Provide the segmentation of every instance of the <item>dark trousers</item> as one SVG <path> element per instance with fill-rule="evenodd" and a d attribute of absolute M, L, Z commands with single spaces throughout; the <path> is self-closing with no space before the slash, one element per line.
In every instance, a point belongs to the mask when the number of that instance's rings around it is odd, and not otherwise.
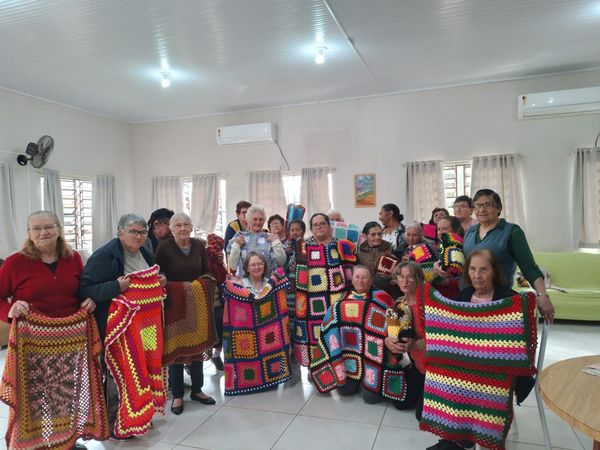
<path fill-rule="evenodd" d="M 184 364 L 174 364 L 169 367 L 169 378 L 171 387 L 171 391 L 174 398 L 183 398 L 184 394 L 184 378 L 183 374 L 184 368 Z M 203 386 L 204 377 L 203 372 L 203 361 L 193 361 L 190 366 L 190 373 L 192 384 L 191 392 L 194 394 L 200 392 Z"/>
<path fill-rule="evenodd" d="M 223 328 L 223 320 L 224 310 L 223 306 L 219 306 L 214 308 L 213 312 L 214 312 L 215 327 L 216 329 L 218 341 L 212 348 L 222 348 Z"/>

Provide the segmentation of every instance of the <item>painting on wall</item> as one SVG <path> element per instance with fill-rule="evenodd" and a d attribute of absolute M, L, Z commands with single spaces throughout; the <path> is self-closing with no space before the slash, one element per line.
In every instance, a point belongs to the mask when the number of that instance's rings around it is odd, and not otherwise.
<path fill-rule="evenodd" d="M 354 174 L 354 185 L 355 207 L 376 207 L 376 176 L 373 172 L 372 174 Z"/>

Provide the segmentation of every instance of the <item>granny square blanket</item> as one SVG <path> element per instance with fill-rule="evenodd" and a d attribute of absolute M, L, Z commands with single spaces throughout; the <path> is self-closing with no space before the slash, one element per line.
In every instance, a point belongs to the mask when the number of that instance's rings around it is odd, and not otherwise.
<path fill-rule="evenodd" d="M 290 342 L 288 320 L 287 291 L 291 284 L 280 267 L 272 275 L 262 292 L 257 297 L 248 289 L 231 281 L 226 281 L 223 292 L 224 307 L 223 330 L 223 345 L 225 364 L 225 395 L 246 394 L 268 389 L 291 378 L 290 351 Z"/>
<path fill-rule="evenodd" d="M 162 367 L 163 345 L 163 307 L 164 289 L 160 287 L 158 279 L 159 267 L 156 265 L 151 268 L 129 274 L 131 286 L 121 295 L 113 299 L 109 311 L 105 341 L 105 357 L 107 366 L 115 381 L 119 396 L 119 404 L 114 433 L 118 437 L 142 435 L 151 428 L 151 421 L 155 412 L 163 413 L 166 399 L 165 374 Z"/>
<path fill-rule="evenodd" d="M 109 437 L 108 423 L 102 386 L 102 375 L 99 359 L 102 348 L 95 319 L 83 309 L 70 316 L 61 318 L 51 318 L 32 310 L 27 316 L 12 322 L 4 371 L 0 388 L 0 399 L 10 407 L 6 439 L 7 447 L 13 449 L 70 449 L 78 438 L 105 440 Z"/>
<path fill-rule="evenodd" d="M 217 287 L 215 279 L 209 275 L 204 275 L 191 282 L 168 282 L 166 286 L 167 296 L 164 313 L 165 317 L 164 332 L 163 357 L 162 362 L 164 366 L 175 364 L 188 364 L 193 361 L 203 360 L 203 353 L 211 349 L 218 340 L 215 325 L 213 310 L 214 297 Z"/>

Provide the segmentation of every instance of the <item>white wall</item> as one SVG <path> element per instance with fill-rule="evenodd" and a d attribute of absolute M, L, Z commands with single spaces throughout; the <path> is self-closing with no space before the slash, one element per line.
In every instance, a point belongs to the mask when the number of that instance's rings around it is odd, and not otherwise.
<path fill-rule="evenodd" d="M 134 195 L 131 168 L 129 125 L 103 117 L 6 91 L 0 90 L 0 161 L 9 162 L 15 166 L 15 181 L 17 210 L 18 240 L 25 239 L 26 233 L 26 218 L 30 211 L 41 209 L 39 171 L 28 166 L 24 167 L 18 166 L 16 162 L 17 155 L 25 152 L 26 145 L 30 142 L 35 142 L 41 135 L 50 134 L 55 140 L 55 146 L 49 161 L 45 167 L 55 169 L 65 174 L 87 176 L 102 174 L 115 174 L 116 180 L 118 211 L 123 212 L 133 208 Z M 10 251 L 0 244 L 0 256 L 5 256 Z"/>
<path fill-rule="evenodd" d="M 275 146 L 218 147 L 215 142 L 215 127 L 254 122 L 271 121 L 279 124 L 281 145 L 293 169 L 324 165 L 334 167 L 334 203 L 347 219 L 360 224 L 377 218 L 379 206 L 387 202 L 396 202 L 405 211 L 405 161 L 437 159 L 449 160 L 468 159 L 475 155 L 518 152 L 524 156 L 526 228 L 531 246 L 537 250 L 567 250 L 570 244 L 570 191 L 573 159 L 572 150 L 584 146 L 591 146 L 600 127 L 600 115 L 592 115 L 521 121 L 516 120 L 516 96 L 524 93 L 600 85 L 600 72 L 583 73 L 442 89 L 406 94 L 282 108 L 166 122 L 132 125 L 132 146 L 135 176 L 135 203 L 138 210 L 147 214 L 150 210 L 152 177 L 159 175 L 189 175 L 197 173 L 220 172 L 228 175 L 228 216 L 232 217 L 236 201 L 247 197 L 247 171 L 278 168 L 281 162 Z M 355 209 L 352 195 L 353 173 L 375 172 L 377 176 L 377 208 Z"/>

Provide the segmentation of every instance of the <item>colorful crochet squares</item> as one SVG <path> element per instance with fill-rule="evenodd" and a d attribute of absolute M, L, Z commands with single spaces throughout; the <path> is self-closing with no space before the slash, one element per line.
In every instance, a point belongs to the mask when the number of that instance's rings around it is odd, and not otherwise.
<path fill-rule="evenodd" d="M 305 212 L 305 207 L 300 204 L 293 204 L 291 203 L 287 205 L 286 216 L 286 220 L 289 224 L 292 220 L 302 220 L 304 216 Z"/>
<path fill-rule="evenodd" d="M 462 249 L 463 245 L 463 238 L 455 233 L 444 233 L 441 238 L 440 249 L 441 247 L 440 258 L 441 268 L 447 272 L 450 275 L 455 277 L 461 275 L 464 269 L 465 257 Z"/>
<path fill-rule="evenodd" d="M 381 390 L 382 369 L 381 365 L 375 364 L 368 361 L 363 361 L 364 370 L 363 381 L 362 386 L 368 390 L 375 392 L 380 392 Z"/>
<path fill-rule="evenodd" d="M 341 222 L 332 221 L 330 224 L 333 236 L 340 240 L 347 240 L 356 244 L 357 244 L 360 236 L 360 227 L 355 224 L 349 224 Z"/>
<path fill-rule="evenodd" d="M 310 294 L 317 293 L 324 293 L 328 291 L 328 281 L 327 272 L 325 268 L 314 267 L 310 269 L 309 276 L 309 280 L 308 291 Z"/>
<path fill-rule="evenodd" d="M 276 383 L 283 378 L 288 378 L 291 376 L 290 369 L 290 364 L 288 358 L 288 351 L 280 351 L 280 352 L 266 356 L 263 360 L 263 374 L 264 378 L 267 383 Z"/>
<path fill-rule="evenodd" d="M 362 300 L 352 301 L 354 300 L 347 300 L 349 301 L 344 301 L 340 308 L 341 319 L 345 322 L 361 323 L 363 316 L 363 310 L 365 306 L 365 302 Z"/>
<path fill-rule="evenodd" d="M 309 281 L 308 277 L 309 275 L 307 265 L 297 264 L 296 267 L 295 281 L 296 285 L 296 289 L 307 291 L 308 289 Z"/>
<path fill-rule="evenodd" d="M 407 392 L 406 372 L 399 371 L 383 370 L 383 386 L 382 395 L 387 398 L 397 401 L 405 401 Z"/>
<path fill-rule="evenodd" d="M 385 315 L 385 310 L 383 311 L 378 307 L 371 304 L 368 308 L 366 316 L 366 320 L 364 326 L 368 331 L 380 334 L 381 333 L 385 333 L 386 322 Z"/>
<path fill-rule="evenodd" d="M 343 267 L 337 267 L 333 268 L 328 271 L 328 288 L 330 292 L 335 292 L 344 291 L 346 288 L 346 278 L 342 268 Z"/>
<path fill-rule="evenodd" d="M 236 359 L 255 359 L 258 355 L 258 350 L 255 337 L 255 333 L 251 331 L 232 331 L 232 339 L 233 357 Z"/>
<path fill-rule="evenodd" d="M 337 243 L 338 253 L 339 251 L 340 259 L 344 262 L 355 263 L 357 260 L 356 252 L 356 248 L 355 244 L 347 240 L 339 240 Z"/>
<path fill-rule="evenodd" d="M 327 308 L 327 299 L 325 295 L 320 296 L 314 296 L 309 299 L 309 307 L 310 315 L 316 317 L 320 316 L 324 316 Z"/>
<path fill-rule="evenodd" d="M 409 248 L 408 254 L 410 260 L 420 264 L 427 262 L 433 261 L 435 258 L 435 256 L 426 244 L 415 244 Z"/>
<path fill-rule="evenodd" d="M 299 291 L 297 290 L 296 294 L 295 311 L 296 319 L 306 319 L 307 315 L 307 309 L 308 297 L 306 292 Z"/>
<path fill-rule="evenodd" d="M 390 275 L 396 267 L 400 262 L 397 258 L 389 255 L 383 255 L 377 260 L 376 270 L 379 274 Z"/>
<path fill-rule="evenodd" d="M 321 245 L 306 245 L 307 265 L 310 267 L 326 267 L 326 256 L 325 258 L 326 249 Z"/>
<path fill-rule="evenodd" d="M 360 328 L 348 326 L 344 326 L 340 328 L 341 342 L 343 348 L 349 351 L 353 351 L 357 353 L 362 353 L 362 332 Z"/>
<path fill-rule="evenodd" d="M 383 362 L 384 354 L 384 340 L 377 336 L 369 335 L 365 335 L 365 357 L 380 364 L 384 363 Z"/>

